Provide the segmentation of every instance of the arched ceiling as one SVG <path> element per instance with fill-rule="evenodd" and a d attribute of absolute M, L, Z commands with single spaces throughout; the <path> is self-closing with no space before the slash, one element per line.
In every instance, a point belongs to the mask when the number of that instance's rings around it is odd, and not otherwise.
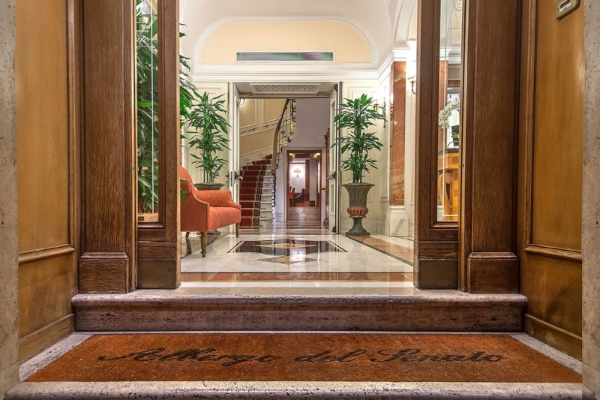
<path fill-rule="evenodd" d="M 188 35 L 181 40 L 182 51 L 196 63 L 203 46 L 208 37 L 219 28 L 228 23 L 240 21 L 340 21 L 351 25 L 361 33 L 371 48 L 372 68 L 379 67 L 393 49 L 406 47 L 410 32 L 410 25 L 417 0 L 215 0 L 180 0 L 180 22 L 186 26 L 182 30 Z"/>

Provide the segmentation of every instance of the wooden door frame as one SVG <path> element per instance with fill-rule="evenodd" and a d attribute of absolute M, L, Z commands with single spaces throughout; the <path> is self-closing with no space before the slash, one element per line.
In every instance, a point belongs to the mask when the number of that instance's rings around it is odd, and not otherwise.
<path fill-rule="evenodd" d="M 456 289 L 458 285 L 458 224 L 450 222 L 437 222 L 437 173 L 438 151 L 437 139 L 438 131 L 439 68 L 440 28 L 440 0 L 420 0 L 418 7 L 419 26 L 418 30 L 417 93 L 417 114 L 415 143 L 416 151 L 415 220 L 415 239 L 414 259 L 415 287 L 422 289 Z"/>
<path fill-rule="evenodd" d="M 180 236 L 179 169 L 181 164 L 179 92 L 179 0 L 158 2 L 158 53 L 159 63 L 158 86 L 159 164 L 159 197 L 158 201 L 159 219 L 157 223 L 138 223 L 137 255 L 138 271 L 137 288 L 178 288 L 180 284 L 180 261 L 181 255 Z"/>
<path fill-rule="evenodd" d="M 458 224 L 437 222 L 437 141 L 438 127 L 440 7 L 440 0 L 420 0 L 419 5 L 419 27 L 417 77 L 416 190 L 415 219 L 415 286 L 422 289 L 459 289 L 473 293 L 518 293 L 519 262 L 516 252 L 517 155 L 519 96 L 520 11 L 519 0 L 465 0 L 463 12 L 463 71 L 460 140 L 461 180 L 460 207 Z"/>
<path fill-rule="evenodd" d="M 83 126 L 81 167 L 82 187 L 81 256 L 79 260 L 79 284 L 81 293 L 126 293 L 139 288 L 177 288 L 180 282 L 179 207 L 179 168 L 180 162 L 179 113 L 179 16 L 177 0 L 159 1 L 159 59 L 161 72 L 159 78 L 159 217 L 158 223 L 137 223 L 137 159 L 135 83 L 135 7 L 133 1 L 103 0 L 99 1 L 82 1 L 83 74 L 82 107 Z"/>
<path fill-rule="evenodd" d="M 135 35 L 134 30 L 135 8 L 133 2 L 116 0 L 81 1 L 82 45 L 82 97 L 81 208 L 81 255 L 79 259 L 79 293 L 125 293 L 136 289 L 136 225 L 136 191 L 135 90 Z"/>

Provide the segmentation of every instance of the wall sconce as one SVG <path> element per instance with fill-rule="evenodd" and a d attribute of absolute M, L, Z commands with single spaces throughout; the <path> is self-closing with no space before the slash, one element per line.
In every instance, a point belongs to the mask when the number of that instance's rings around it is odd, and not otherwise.
<path fill-rule="evenodd" d="M 377 92 L 373 92 L 373 98 L 375 99 L 374 104 L 374 109 L 377 115 L 379 115 L 385 118 L 384 121 L 383 127 L 385 128 L 387 125 L 387 104 L 386 97 L 381 95 Z M 379 106 L 380 99 L 383 100 L 383 106 Z"/>
<path fill-rule="evenodd" d="M 406 80 L 411 83 L 411 89 L 412 93 L 416 95 L 417 94 L 416 91 L 415 87 L 416 81 L 416 77 L 411 77 Z"/>
<path fill-rule="evenodd" d="M 296 173 L 296 178 L 299 178 L 299 174 L 302 172 L 299 168 L 295 168 L 293 172 L 294 173 Z"/>
<path fill-rule="evenodd" d="M 239 104 L 241 106 L 245 104 L 246 99 L 240 99 Z"/>

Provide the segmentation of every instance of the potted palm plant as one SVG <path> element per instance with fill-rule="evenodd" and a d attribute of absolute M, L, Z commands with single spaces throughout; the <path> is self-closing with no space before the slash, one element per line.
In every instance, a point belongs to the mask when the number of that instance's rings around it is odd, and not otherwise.
<path fill-rule="evenodd" d="M 225 100 L 222 99 L 223 95 L 212 98 L 206 91 L 193 103 L 187 117 L 187 122 L 192 131 L 188 132 L 189 137 L 189 149 L 200 149 L 200 156 L 193 154 L 190 156 L 196 160 L 192 163 L 203 170 L 203 183 L 194 184 L 198 190 L 218 190 L 224 185 L 220 183 L 215 183 L 215 179 L 219 176 L 220 171 L 227 162 L 219 155 L 229 149 L 227 136 L 229 125 L 225 117 Z"/>
<path fill-rule="evenodd" d="M 363 176 L 373 168 L 377 169 L 376 161 L 368 156 L 371 150 L 381 150 L 383 145 L 374 133 L 367 132 L 369 128 L 375 125 L 375 120 L 385 120 L 384 116 L 379 113 L 373 98 L 363 95 L 355 100 L 345 99 L 340 108 L 339 114 L 334 118 L 338 129 L 349 128 L 349 135 L 338 138 L 338 142 L 342 154 L 349 154 L 348 158 L 342 161 L 342 169 L 352 173 L 352 182 L 342 185 L 348 191 L 350 202 L 347 212 L 354 221 L 354 225 L 346 234 L 359 235 L 370 235 L 362 226 L 362 219 L 369 213 L 366 205 L 368 192 L 375 185 L 368 183 L 363 183 Z"/>

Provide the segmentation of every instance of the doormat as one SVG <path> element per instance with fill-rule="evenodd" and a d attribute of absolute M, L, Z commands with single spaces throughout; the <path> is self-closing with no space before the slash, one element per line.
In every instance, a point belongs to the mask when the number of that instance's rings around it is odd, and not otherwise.
<path fill-rule="evenodd" d="M 360 382 L 485 382 L 580 383 L 581 376 L 507 335 L 471 334 L 287 333 L 226 333 L 182 334 L 129 334 L 95 335 L 30 377 L 28 382 L 100 382 L 123 381 L 337 381 Z"/>

